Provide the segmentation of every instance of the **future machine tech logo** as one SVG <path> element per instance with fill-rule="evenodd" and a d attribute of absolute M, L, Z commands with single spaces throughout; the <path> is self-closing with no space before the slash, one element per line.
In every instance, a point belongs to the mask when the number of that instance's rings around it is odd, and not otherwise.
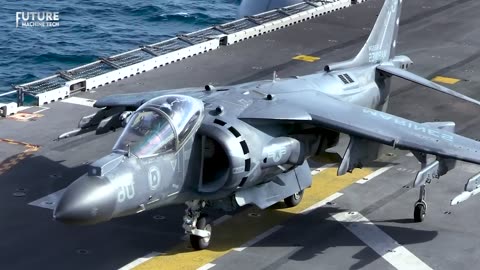
<path fill-rule="evenodd" d="M 20 12 L 16 12 L 16 27 L 57 27 L 60 25 L 59 18 L 59 12 L 27 12 L 24 11 Z"/>

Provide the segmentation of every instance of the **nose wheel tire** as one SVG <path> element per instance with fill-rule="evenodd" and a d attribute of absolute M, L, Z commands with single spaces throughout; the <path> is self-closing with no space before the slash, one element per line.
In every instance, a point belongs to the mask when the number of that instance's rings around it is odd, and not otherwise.
<path fill-rule="evenodd" d="M 293 207 L 298 205 L 301 201 L 303 197 L 304 190 L 302 190 L 284 199 L 284 203 L 285 203 L 287 207 Z"/>
<path fill-rule="evenodd" d="M 426 213 L 426 203 L 421 201 L 420 201 L 415 204 L 414 213 L 414 221 L 417 222 L 421 222 L 425 219 Z"/>
<path fill-rule="evenodd" d="M 201 250 L 206 249 L 209 245 L 211 237 L 212 227 L 212 226 L 208 221 L 206 215 L 201 215 L 198 219 L 196 223 L 196 228 L 200 230 L 205 230 L 210 232 L 210 236 L 204 237 L 203 237 L 196 235 L 191 234 L 190 237 L 190 242 L 193 249 L 197 250 Z"/>

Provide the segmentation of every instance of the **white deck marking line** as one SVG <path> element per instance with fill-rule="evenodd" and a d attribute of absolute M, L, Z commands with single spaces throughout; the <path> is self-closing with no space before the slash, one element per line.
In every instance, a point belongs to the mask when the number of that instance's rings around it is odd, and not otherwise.
<path fill-rule="evenodd" d="M 31 108 L 31 106 L 20 106 L 17 108 L 17 112 L 20 112 Z"/>
<path fill-rule="evenodd" d="M 284 227 L 282 226 L 284 225 L 277 225 L 243 244 L 241 247 L 236 248 L 232 249 L 240 252 L 269 236 Z M 302 214 L 307 214 L 316 209 L 319 208 L 336 199 L 343 195 L 343 194 L 337 192 L 318 202 L 304 210 L 299 213 Z"/>
<path fill-rule="evenodd" d="M 318 168 L 311 171 L 311 174 L 312 176 L 317 174 L 329 168 L 334 166 L 336 164 L 334 163 L 328 163 L 330 164 L 326 164 Z"/>
<path fill-rule="evenodd" d="M 199 270 L 207 270 L 215 266 L 215 264 L 209 263 L 208 263 L 196 269 Z"/>
<path fill-rule="evenodd" d="M 388 165 L 375 171 L 363 178 L 355 182 L 358 184 L 364 184 L 366 183 L 375 177 L 376 177 L 381 174 L 385 172 L 393 167 L 393 165 Z"/>
<path fill-rule="evenodd" d="M 36 114 L 47 110 L 51 108 L 47 107 L 38 106 L 38 108 L 42 108 L 38 110 L 34 112 L 32 113 L 35 114 Z"/>
<path fill-rule="evenodd" d="M 270 229 L 241 245 L 240 247 L 232 249 L 233 250 L 240 252 L 271 235 L 282 228 L 283 228 L 283 225 L 276 225 Z M 300 214 L 307 214 L 312 211 L 327 204 L 327 203 L 332 201 L 338 198 L 344 194 L 337 192 L 307 208 L 300 212 Z M 147 255 L 138 259 L 123 267 L 118 270 L 129 270 L 138 265 L 152 258 L 144 259 L 150 255 L 150 254 Z M 214 226 L 224 222 L 233 216 L 230 215 L 224 215 L 213 221 Z M 198 270 L 207 270 L 215 266 L 216 264 L 208 263 L 197 269 Z M 159 255 L 161 253 L 156 253 L 158 254 L 153 256 Z"/>
<path fill-rule="evenodd" d="M 332 215 L 332 217 L 343 225 L 347 229 L 371 248 L 390 264 L 397 269 L 420 270 L 433 270 L 430 267 L 408 250 L 397 242 L 374 224 L 358 212 L 343 212 Z"/>
<path fill-rule="evenodd" d="M 414 156 L 412 152 L 408 152 L 405 156 L 409 157 L 413 157 Z"/>
<path fill-rule="evenodd" d="M 316 203 L 307 208 L 299 213 L 304 215 L 309 213 L 316 209 L 321 207 L 334 200 L 342 196 L 344 194 L 342 193 L 337 192 Z"/>
<path fill-rule="evenodd" d="M 118 269 L 119 270 L 130 270 L 143 263 L 157 256 L 162 254 L 163 253 L 156 252 L 152 252 L 148 254 L 131 262 L 128 264 Z"/>
<path fill-rule="evenodd" d="M 231 218 L 233 217 L 230 215 L 223 215 L 212 222 L 214 226 L 216 226 L 222 223 Z"/>
<path fill-rule="evenodd" d="M 62 189 L 47 195 L 29 203 L 29 205 L 34 206 L 45 208 L 52 210 L 56 207 L 58 201 L 66 189 Z"/>
<path fill-rule="evenodd" d="M 91 107 L 93 107 L 93 105 L 96 101 L 96 100 L 84 98 L 76 97 L 70 97 L 68 98 L 61 101 L 61 102 L 74 104 L 86 106 Z"/>
<path fill-rule="evenodd" d="M 274 233 L 284 227 L 282 226 L 284 225 L 277 225 L 273 227 L 266 231 L 243 244 L 239 247 L 235 248 L 232 249 L 239 252 L 240 252 L 260 241 Z"/>

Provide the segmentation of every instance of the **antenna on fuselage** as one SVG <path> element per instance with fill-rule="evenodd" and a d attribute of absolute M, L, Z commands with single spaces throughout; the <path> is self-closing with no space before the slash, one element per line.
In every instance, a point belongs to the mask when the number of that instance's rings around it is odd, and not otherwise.
<path fill-rule="evenodd" d="M 129 159 L 132 155 L 137 158 L 139 157 L 131 152 L 131 147 L 129 142 L 126 146 L 127 146 L 127 156 Z"/>

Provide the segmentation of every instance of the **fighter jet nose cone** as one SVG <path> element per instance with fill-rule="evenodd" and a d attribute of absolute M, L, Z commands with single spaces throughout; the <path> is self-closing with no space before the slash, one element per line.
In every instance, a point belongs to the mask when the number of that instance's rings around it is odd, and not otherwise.
<path fill-rule="evenodd" d="M 63 223 L 83 225 L 99 223 L 100 222 L 110 220 L 112 217 L 116 201 L 116 195 L 114 186 L 107 180 L 99 177 L 93 177 L 83 176 L 70 185 L 66 190 L 54 211 L 54 219 Z"/>

